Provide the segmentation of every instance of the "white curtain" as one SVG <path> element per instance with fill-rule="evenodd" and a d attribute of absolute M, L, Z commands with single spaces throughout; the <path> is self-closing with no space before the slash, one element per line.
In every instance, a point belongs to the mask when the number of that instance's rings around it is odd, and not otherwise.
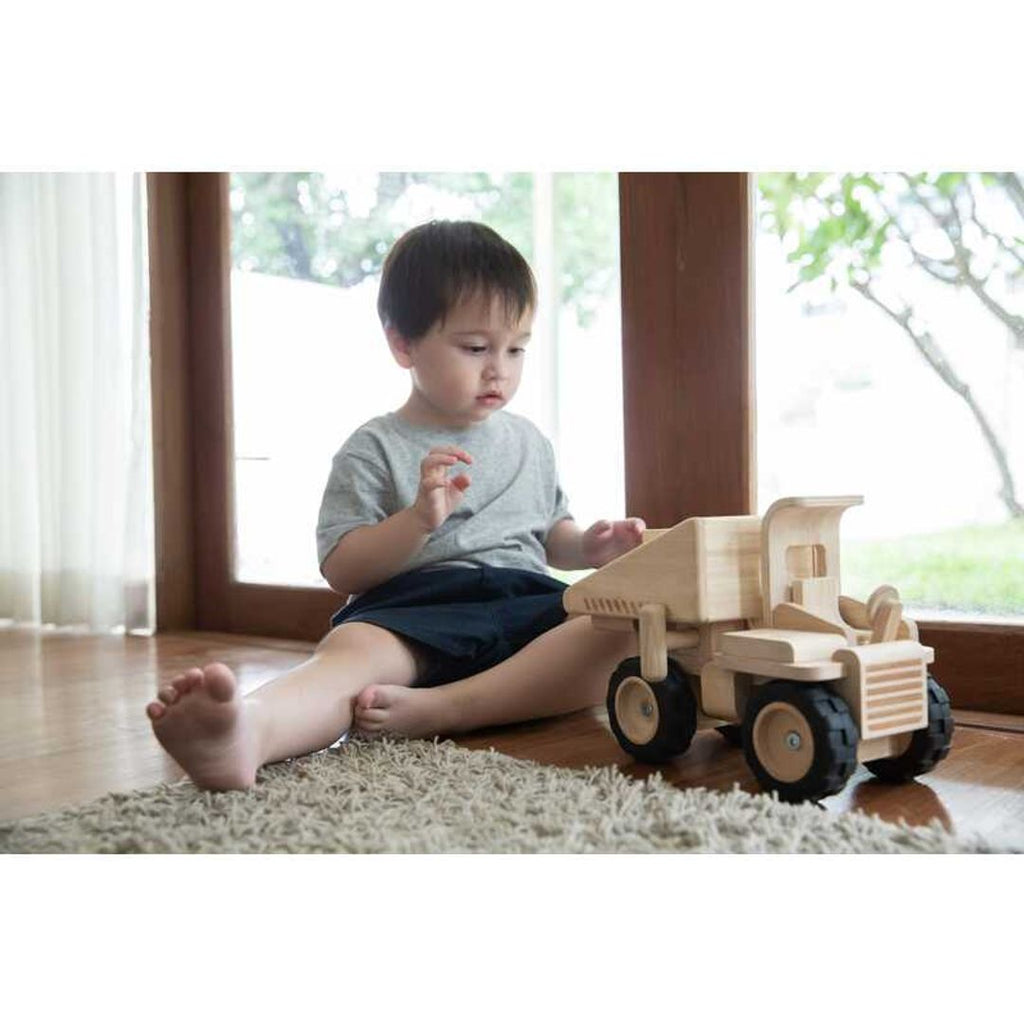
<path fill-rule="evenodd" d="M 0 620 L 22 624 L 85 627 L 91 632 L 126 631 L 151 632 L 154 622 L 154 559 L 145 195 L 143 175 L 124 174 L 0 173 Z"/>

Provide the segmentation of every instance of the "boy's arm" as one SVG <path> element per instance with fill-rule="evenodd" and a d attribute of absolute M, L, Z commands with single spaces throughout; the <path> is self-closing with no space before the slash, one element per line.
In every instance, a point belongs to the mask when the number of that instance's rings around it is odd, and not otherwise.
<path fill-rule="evenodd" d="M 583 533 L 572 518 L 562 518 L 550 530 L 545 541 L 545 551 L 548 564 L 557 569 L 569 570 L 590 568 L 583 555 L 582 543 Z"/>
<path fill-rule="evenodd" d="M 412 505 L 375 525 L 358 527 L 344 536 L 322 565 L 322 575 L 335 591 L 346 595 L 362 593 L 394 576 L 423 548 L 431 533 Z"/>
<path fill-rule="evenodd" d="M 645 524 L 641 518 L 633 517 L 620 521 L 599 520 L 582 532 L 571 518 L 564 518 L 558 521 L 548 534 L 545 545 L 548 564 L 557 569 L 575 569 L 598 568 L 634 548 L 642 542 Z"/>
<path fill-rule="evenodd" d="M 447 470 L 459 461 L 471 464 L 473 458 L 462 449 L 452 446 L 437 446 L 421 461 L 418 493 L 414 504 L 378 523 L 354 528 L 341 539 L 321 567 L 322 574 L 333 589 L 342 594 L 360 594 L 398 574 L 423 547 L 431 535 L 461 502 L 470 480 L 463 472 L 449 479 Z"/>

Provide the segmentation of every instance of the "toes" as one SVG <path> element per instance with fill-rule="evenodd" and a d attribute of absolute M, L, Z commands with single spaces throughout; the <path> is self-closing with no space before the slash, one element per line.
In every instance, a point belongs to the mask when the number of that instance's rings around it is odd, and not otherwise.
<path fill-rule="evenodd" d="M 193 668 L 181 676 L 171 682 L 181 694 L 185 694 L 191 691 L 198 684 L 202 681 L 203 677 L 202 669 L 197 668 Z"/>
<path fill-rule="evenodd" d="M 384 732 L 384 726 L 379 723 L 369 721 L 360 716 L 354 719 L 353 724 L 355 731 L 359 734 L 365 736 L 375 736 Z"/>
<path fill-rule="evenodd" d="M 215 700 L 222 702 L 228 702 L 234 697 L 237 686 L 234 675 L 228 667 L 221 663 L 211 663 L 205 667 L 202 673 L 205 691 Z"/>
<path fill-rule="evenodd" d="M 174 705 L 183 697 L 202 685 L 206 693 L 213 699 L 219 702 L 231 701 L 235 693 L 237 684 L 231 670 L 221 663 L 214 663 L 203 669 L 193 668 L 164 684 L 158 689 L 157 696 L 161 709 L 155 716 L 165 713 L 168 706 Z"/>
<path fill-rule="evenodd" d="M 146 713 L 151 720 L 155 721 L 164 715 L 166 709 L 163 703 L 156 702 L 152 702 L 146 706 Z"/>
<path fill-rule="evenodd" d="M 364 712 L 369 709 L 385 707 L 386 703 L 383 698 L 382 693 L 378 688 L 372 686 L 365 689 L 359 693 L 356 699 L 356 710 L 359 712 Z"/>
<path fill-rule="evenodd" d="M 356 721 L 361 725 L 382 725 L 389 717 L 388 713 L 384 710 L 372 708 L 361 709 L 356 716 Z"/>
<path fill-rule="evenodd" d="M 178 675 L 162 685 L 158 691 L 158 698 L 166 704 L 172 704 L 193 689 L 197 682 L 202 681 L 202 672 L 198 669 L 193 669 Z"/>

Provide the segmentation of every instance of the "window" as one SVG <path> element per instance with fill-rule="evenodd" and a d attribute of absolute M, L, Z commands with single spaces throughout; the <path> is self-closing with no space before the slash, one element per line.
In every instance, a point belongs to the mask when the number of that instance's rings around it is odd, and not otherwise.
<path fill-rule="evenodd" d="M 1021 174 L 764 174 L 759 176 L 756 280 L 758 508 L 763 511 L 776 497 L 801 494 L 863 494 L 866 503 L 845 513 L 841 532 L 843 591 L 863 600 L 880 583 L 894 583 L 914 618 L 1024 621 L 1024 242 L 1024 192 Z"/>

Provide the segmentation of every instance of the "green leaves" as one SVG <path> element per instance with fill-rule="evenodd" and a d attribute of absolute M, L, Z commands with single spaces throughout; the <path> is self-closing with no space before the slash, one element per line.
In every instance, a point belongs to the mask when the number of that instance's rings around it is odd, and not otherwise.
<path fill-rule="evenodd" d="M 906 247 L 922 229 L 945 232 L 952 248 L 964 248 L 982 235 L 998 239 L 1006 257 L 1001 270 L 1008 282 L 1022 274 L 1024 250 L 1019 230 L 1004 229 L 995 235 L 978 215 L 981 199 L 1000 200 L 1003 206 L 1024 215 L 1024 190 L 1017 175 L 988 172 L 921 172 L 910 174 L 823 174 L 771 173 L 758 175 L 761 226 L 779 236 L 796 271 L 794 288 L 826 276 L 836 288 L 837 282 L 850 281 L 855 274 L 866 281 L 879 270 L 890 246 Z M 965 224 L 973 230 L 965 235 Z"/>
<path fill-rule="evenodd" d="M 290 173 L 242 173 L 232 175 L 232 262 L 235 267 L 347 287 L 378 274 L 388 249 L 406 227 L 423 219 L 429 195 L 453 212 L 439 215 L 484 220 L 533 262 L 533 174 L 523 173 L 386 173 L 366 175 L 355 197 L 353 185 L 317 173 Z M 580 325 L 587 326 L 616 281 L 618 261 L 618 232 L 617 175 L 609 174 L 559 174 L 554 176 L 556 274 L 560 301 L 573 307 Z"/>
<path fill-rule="evenodd" d="M 910 212 L 915 191 L 952 203 L 968 186 L 966 173 L 953 172 L 935 175 L 788 173 L 761 174 L 758 179 L 762 227 L 775 232 L 788 248 L 788 257 L 797 269 L 797 285 L 828 277 L 834 288 L 840 283 L 870 276 L 880 267 L 888 245 L 905 243 L 892 210 L 909 219 L 903 231 L 911 233 Z"/>
<path fill-rule="evenodd" d="M 966 174 L 961 172 L 955 173 L 943 173 L 938 175 L 933 182 L 934 186 L 939 193 L 948 199 L 951 199 L 966 180 Z"/>
<path fill-rule="evenodd" d="M 760 175 L 758 181 L 762 202 L 762 225 L 776 233 L 788 248 L 788 259 L 797 266 L 797 283 L 807 283 L 827 276 L 834 290 L 840 282 L 848 282 L 854 270 L 869 270 L 879 265 L 884 247 L 890 236 L 891 220 L 876 199 L 886 186 L 872 175 L 852 174 L 848 175 L 780 173 Z"/>

